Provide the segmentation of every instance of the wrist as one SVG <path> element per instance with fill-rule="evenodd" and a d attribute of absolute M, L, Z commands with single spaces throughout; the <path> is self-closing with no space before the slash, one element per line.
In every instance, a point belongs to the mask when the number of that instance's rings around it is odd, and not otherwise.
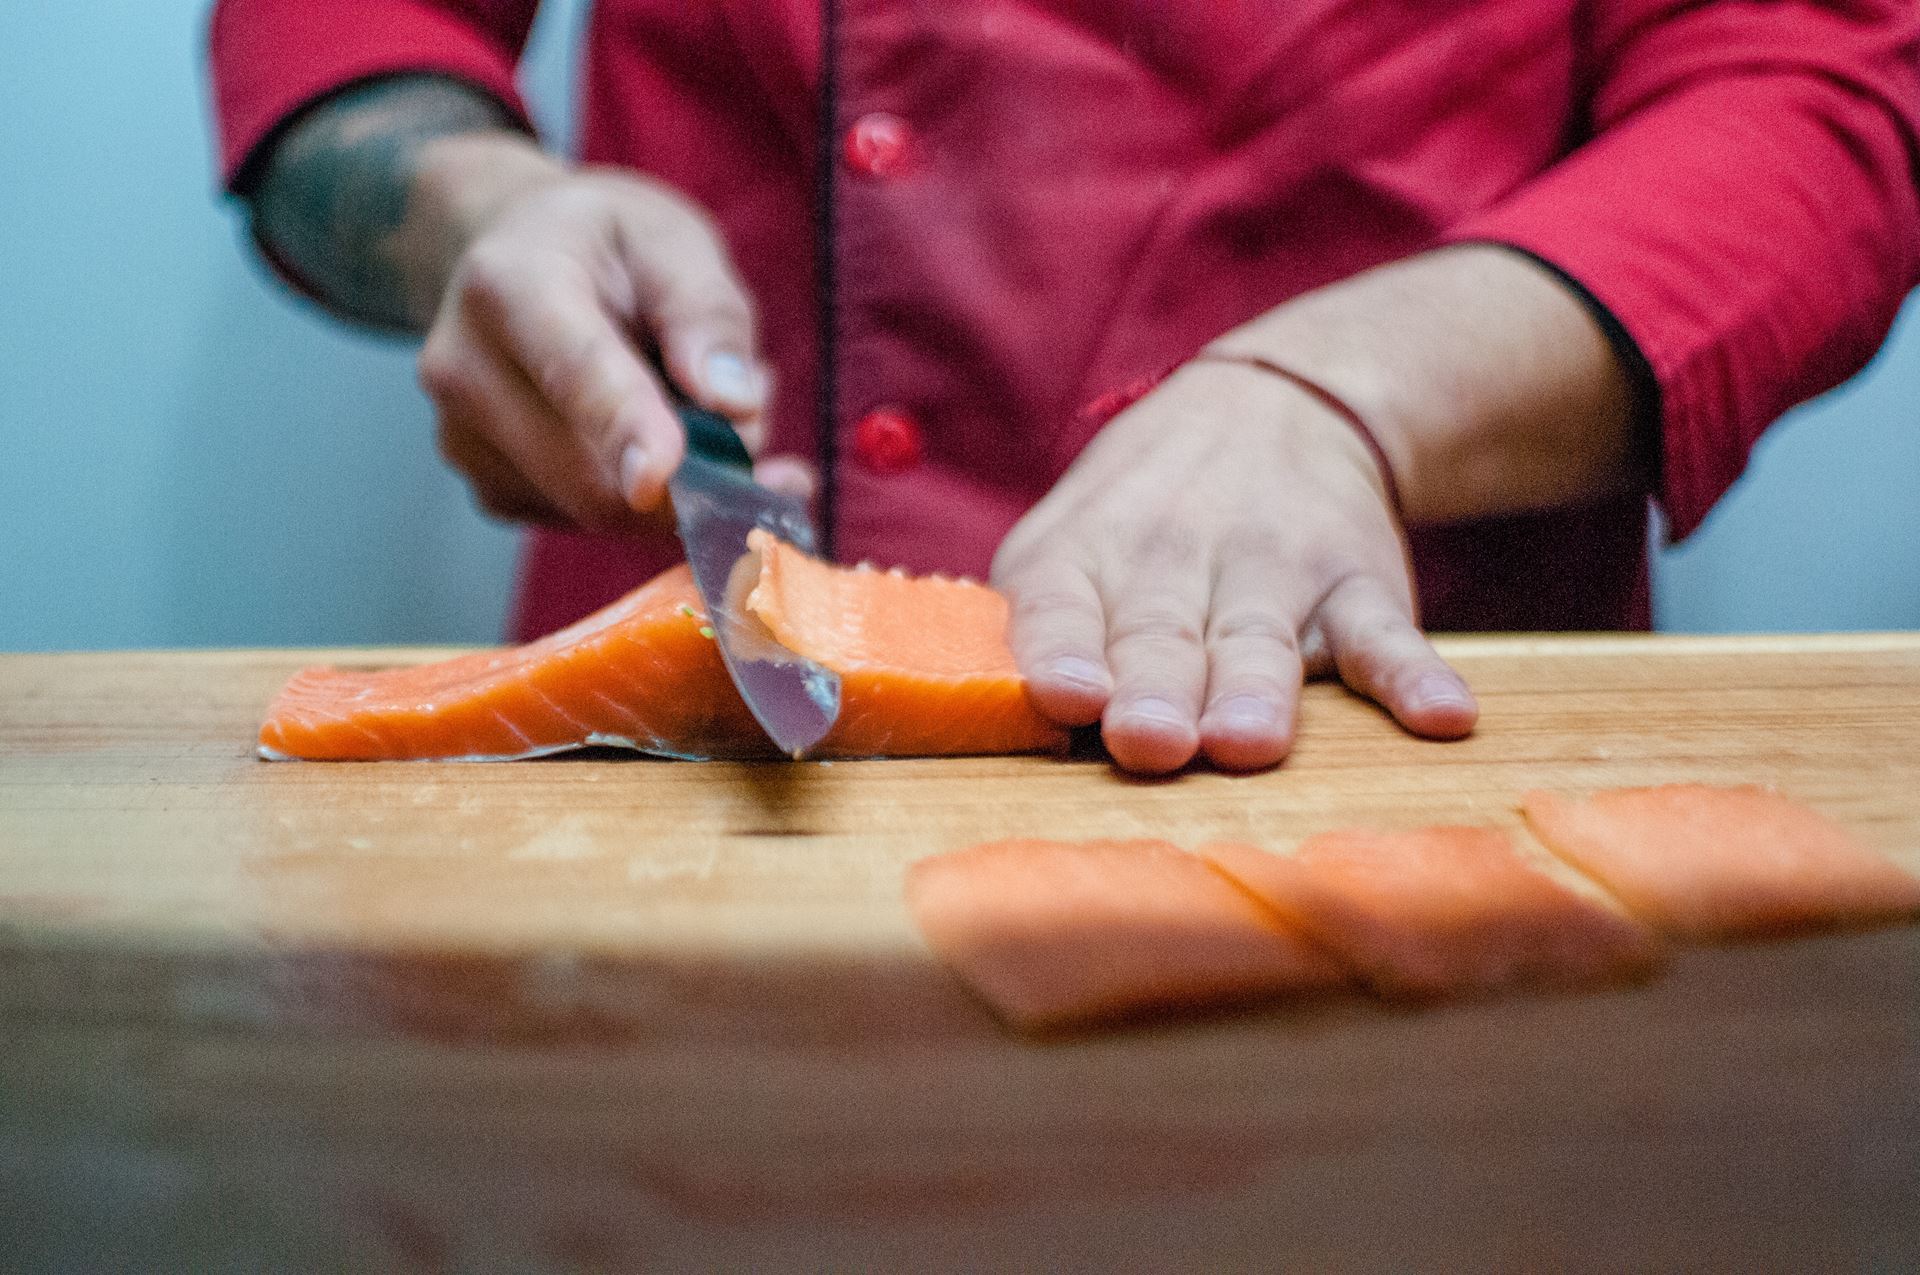
<path fill-rule="evenodd" d="M 1404 523 L 1410 515 L 1406 500 L 1414 487 L 1419 458 L 1414 435 L 1407 429 L 1390 371 L 1366 355 L 1368 344 L 1348 328 L 1327 324 L 1329 317 L 1297 302 L 1286 304 L 1212 341 L 1195 356 L 1197 360 L 1243 364 L 1261 375 L 1292 382 L 1298 391 L 1312 398 L 1354 436 L 1380 474 L 1383 490 L 1397 519 Z"/>
<path fill-rule="evenodd" d="M 1262 354 L 1209 346 L 1194 357 L 1191 363 L 1238 366 L 1275 379 L 1303 394 L 1340 423 L 1363 448 L 1376 474 L 1382 497 L 1398 522 L 1405 523 L 1405 513 L 1393 461 L 1370 422 L 1344 398 L 1320 382 Z"/>
<path fill-rule="evenodd" d="M 523 133 L 501 130 L 443 136 L 421 142 L 413 161 L 406 220 L 389 242 L 389 250 L 404 275 L 409 310 L 422 325 L 431 320 L 456 263 L 479 235 L 522 195 L 567 176 L 569 168 Z"/>
<path fill-rule="evenodd" d="M 1618 357 L 1590 316 L 1546 270 L 1502 248 L 1479 244 L 1450 246 L 1388 264 L 1295 298 L 1215 340 L 1209 350 L 1269 358 L 1333 392 L 1366 420 L 1394 471 L 1411 523 L 1451 522 L 1572 505 L 1628 490 L 1637 482 L 1630 462 L 1628 397 Z"/>
<path fill-rule="evenodd" d="M 1164 433 L 1170 421 L 1187 421 L 1181 432 L 1190 434 L 1203 424 L 1217 431 L 1209 445 L 1228 450 L 1251 445 L 1248 456 L 1268 458 L 1249 462 L 1258 468 L 1279 456 L 1283 473 L 1303 478 L 1319 492 L 1369 490 L 1396 526 L 1401 522 L 1392 475 L 1345 414 L 1298 380 L 1241 359 L 1219 359 L 1197 355 L 1174 369 L 1159 383 L 1172 414 L 1152 413 L 1139 417 L 1138 428 Z M 1126 428 L 1125 413 L 1113 423 Z"/>

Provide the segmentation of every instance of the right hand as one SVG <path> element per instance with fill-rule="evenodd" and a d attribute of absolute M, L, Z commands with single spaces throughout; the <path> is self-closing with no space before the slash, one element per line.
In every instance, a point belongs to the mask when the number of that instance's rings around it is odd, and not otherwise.
<path fill-rule="evenodd" d="M 483 509 L 498 517 L 633 534 L 661 527 L 666 482 L 685 454 L 684 433 L 647 350 L 657 350 L 667 374 L 684 395 L 729 418 L 756 456 L 764 444 L 768 377 L 757 356 L 752 306 L 712 224 L 686 197 L 655 181 L 613 170 L 571 170 L 518 135 L 484 134 L 441 139 L 424 150 L 407 223 L 391 246 L 406 264 L 415 305 L 432 316 L 419 361 L 421 382 L 437 407 L 441 452 L 470 482 Z M 771 487 L 806 495 L 812 478 L 804 463 L 789 457 L 757 461 L 756 476 Z"/>

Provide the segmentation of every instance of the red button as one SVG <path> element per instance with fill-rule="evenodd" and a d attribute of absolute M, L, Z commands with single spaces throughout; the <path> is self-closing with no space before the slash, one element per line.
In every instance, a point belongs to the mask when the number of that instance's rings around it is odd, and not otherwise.
<path fill-rule="evenodd" d="M 923 441 L 920 428 L 910 416 L 899 409 L 883 407 L 870 412 L 857 421 L 854 437 L 855 450 L 862 463 L 872 471 L 882 474 L 900 473 L 917 465 L 922 457 Z"/>
<path fill-rule="evenodd" d="M 861 116 L 848 130 L 844 139 L 844 158 L 849 167 L 855 172 L 868 177 L 884 177 L 898 170 L 904 164 L 911 139 L 910 129 L 904 120 L 892 114 L 878 112 Z"/>

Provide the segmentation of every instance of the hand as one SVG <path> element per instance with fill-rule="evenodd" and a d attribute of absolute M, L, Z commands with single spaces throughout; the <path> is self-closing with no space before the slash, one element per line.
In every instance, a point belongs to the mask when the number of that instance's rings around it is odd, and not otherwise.
<path fill-rule="evenodd" d="M 421 380 L 438 408 L 440 449 L 471 483 L 483 508 L 497 516 L 611 531 L 640 531 L 656 526 L 666 484 L 684 454 L 685 438 L 659 376 L 641 350 L 656 347 L 668 376 L 687 396 L 732 419 L 751 452 L 763 446 L 768 379 L 757 358 L 752 308 L 712 224 L 692 203 L 663 185 L 627 173 L 570 170 L 518 136 L 497 133 L 446 138 L 424 148 L 413 194 L 425 209 L 398 232 L 397 254 L 410 264 L 410 290 L 434 310 L 420 358 Z M 755 467 L 762 483 L 804 495 L 812 482 L 802 462 L 775 457 Z"/>
<path fill-rule="evenodd" d="M 1334 671 L 1354 690 L 1375 700 L 1414 734 L 1446 739 L 1470 732 L 1478 711 L 1466 684 L 1437 654 L 1417 626 L 1407 555 L 1374 460 L 1349 424 L 1301 389 L 1257 367 L 1218 362 L 1189 363 L 1106 426 L 1048 495 L 1009 534 L 993 563 L 993 580 L 1012 600 L 1011 643 L 1040 710 L 1067 725 L 1102 722 L 1105 745 L 1121 768 L 1150 774 L 1178 769 L 1200 752 L 1219 766 L 1242 771 L 1275 765 L 1290 751 L 1302 675 Z"/>

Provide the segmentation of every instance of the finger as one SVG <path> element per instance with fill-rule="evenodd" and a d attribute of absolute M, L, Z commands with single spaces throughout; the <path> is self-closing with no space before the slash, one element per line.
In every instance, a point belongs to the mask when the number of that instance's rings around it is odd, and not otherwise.
<path fill-rule="evenodd" d="M 1444 662 L 1406 612 L 1380 584 L 1367 576 L 1350 576 L 1333 589 L 1322 604 L 1317 614 L 1338 673 L 1351 689 L 1379 703 L 1412 733 L 1433 738 L 1460 738 L 1470 733 L 1477 718 L 1477 702 L 1461 677 Z"/>
<path fill-rule="evenodd" d="M 1207 685 L 1205 705 L 1199 724 L 1201 750 L 1213 764 L 1232 770 L 1258 770 L 1278 764 L 1293 746 L 1303 665 L 1299 639 L 1302 615 L 1316 599 L 1297 600 L 1303 587 L 1287 574 L 1282 561 L 1275 556 L 1243 554 L 1225 560 L 1216 572 L 1207 625 Z"/>
<path fill-rule="evenodd" d="M 591 449 L 554 411 L 518 366 L 503 352 L 469 333 L 430 343 L 421 360 L 422 377 L 443 415 L 482 437 L 540 496 L 578 526 L 607 530 L 638 529 L 647 524 L 622 498 L 607 457 Z"/>
<path fill-rule="evenodd" d="M 1115 688 L 1103 716 L 1103 738 L 1111 755 L 1124 770 L 1160 774 L 1180 768 L 1193 758 L 1199 745 L 1198 719 L 1206 683 L 1205 620 L 1209 585 L 1203 561 L 1162 541 L 1152 557 L 1117 578 L 1101 582 L 1108 615 L 1107 657 Z"/>
<path fill-rule="evenodd" d="M 995 572 L 995 583 L 1010 599 L 1008 639 L 1034 705 L 1048 718 L 1068 726 L 1085 726 L 1097 721 L 1108 702 L 1112 682 L 1105 656 L 1105 616 L 1101 599 L 1085 568 L 1066 553 L 1044 552 L 1017 567 Z"/>
<path fill-rule="evenodd" d="M 816 471 L 810 463 L 797 456 L 782 455 L 762 459 L 756 462 L 753 469 L 755 480 L 770 490 L 805 501 L 811 499 L 817 486 Z"/>
<path fill-rule="evenodd" d="M 1328 651 L 1324 631 L 1316 619 L 1309 623 L 1300 642 L 1300 656 L 1306 677 L 1315 678 L 1324 677 L 1334 672 L 1332 661 Z"/>
<path fill-rule="evenodd" d="M 512 463 L 464 418 L 442 412 L 438 439 L 440 452 L 450 465 L 465 477 L 482 512 L 501 520 L 543 525 L 565 525 L 569 519 L 516 470 Z"/>
<path fill-rule="evenodd" d="M 485 256 L 472 263 L 464 292 L 478 326 L 520 369 L 568 430 L 599 457 L 608 480 L 632 509 L 648 512 L 661 504 L 666 483 L 684 455 L 684 432 L 660 385 L 585 274 L 566 264 L 537 271 L 523 259 L 497 264 Z"/>
<path fill-rule="evenodd" d="M 638 316 L 657 342 L 669 376 L 690 398 L 734 420 L 749 448 L 756 451 L 765 440 L 762 419 L 771 381 L 759 360 L 753 310 L 745 288 L 728 261 L 717 234 L 698 211 L 688 208 L 672 219 L 634 213 L 623 224 L 622 244 L 633 278 Z"/>
<path fill-rule="evenodd" d="M 698 345 L 704 338 L 698 335 L 689 336 L 670 325 L 661 334 L 663 357 L 670 369 L 688 363 L 700 369 L 695 388 L 686 392 L 696 401 L 728 417 L 750 453 L 757 456 L 767 442 L 764 406 L 766 374 L 747 361 L 747 357 L 725 349 L 706 354 L 666 353 L 688 345 Z M 673 372 L 674 383 L 683 387 L 689 384 L 681 372 Z"/>

